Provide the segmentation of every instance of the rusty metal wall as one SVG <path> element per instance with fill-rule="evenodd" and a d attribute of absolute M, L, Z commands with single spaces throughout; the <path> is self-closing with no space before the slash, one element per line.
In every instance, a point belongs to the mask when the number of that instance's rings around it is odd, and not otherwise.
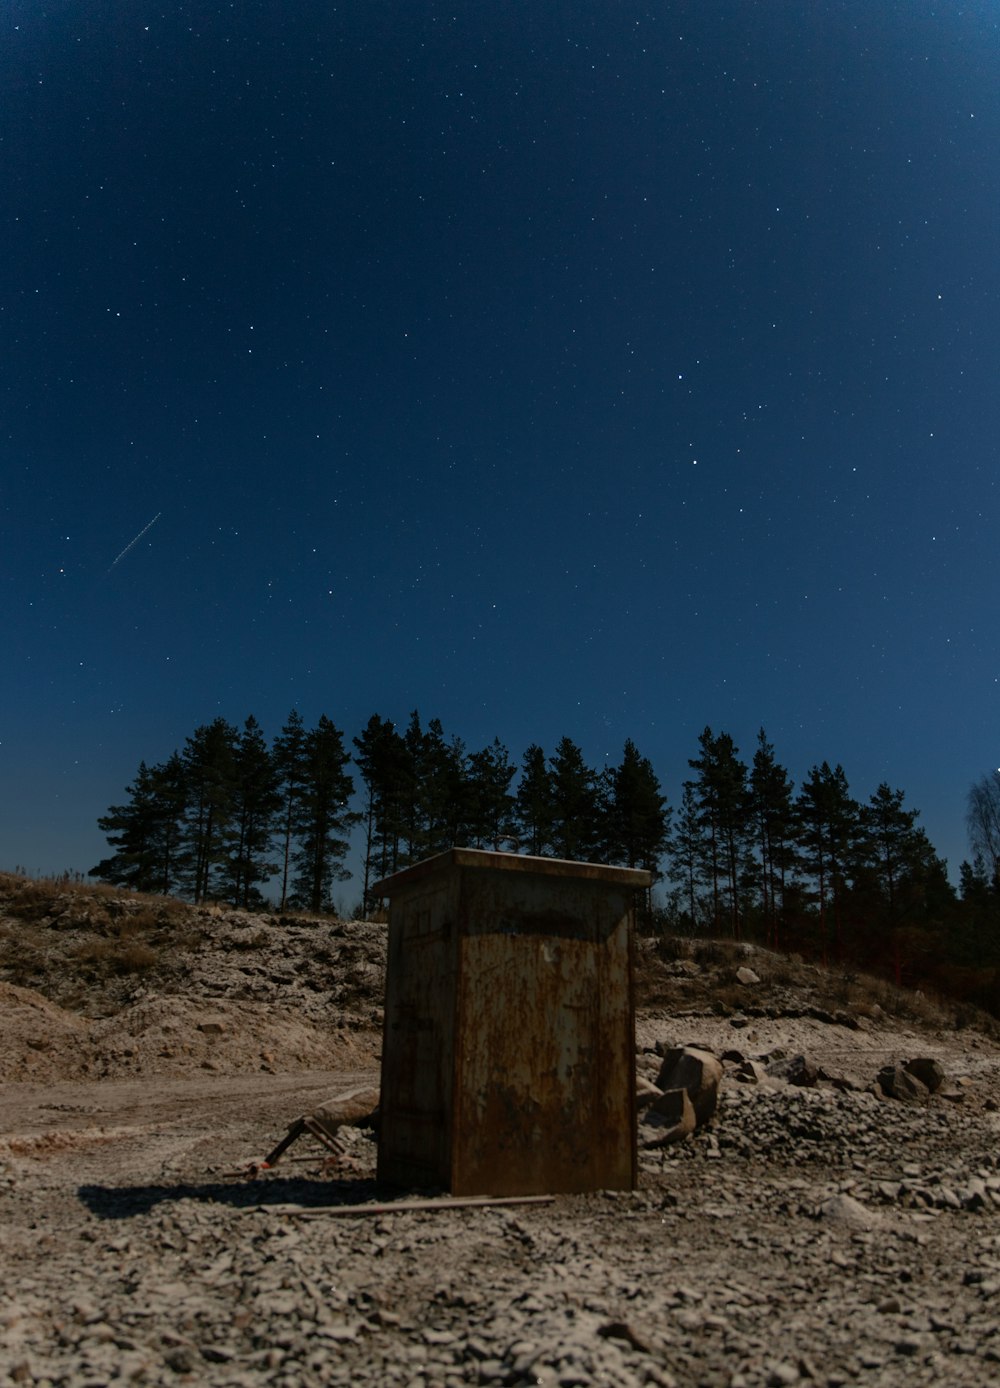
<path fill-rule="evenodd" d="M 451 1185 L 455 1194 L 487 1193 L 509 1195 L 632 1187 L 635 1181 L 634 1054 L 631 965 L 630 894 L 586 878 L 517 877 L 489 870 L 464 875 L 456 1031 L 459 1042 Z"/>
<path fill-rule="evenodd" d="M 407 1187 L 448 1187 L 451 1167 L 450 1151 L 455 1047 L 454 1015 L 457 987 L 456 920 L 459 882 L 458 873 L 443 873 L 416 884 L 393 903 L 390 915 L 381 1083 L 378 1177 L 384 1182 Z"/>
<path fill-rule="evenodd" d="M 454 850 L 384 883 L 391 897 L 379 1167 L 380 1178 L 401 1184 L 442 1186 L 457 1194 L 510 1195 L 633 1187 L 636 1180 L 634 1042 L 632 995 L 632 905 L 645 874 L 523 858 L 508 866 L 503 855 Z"/>

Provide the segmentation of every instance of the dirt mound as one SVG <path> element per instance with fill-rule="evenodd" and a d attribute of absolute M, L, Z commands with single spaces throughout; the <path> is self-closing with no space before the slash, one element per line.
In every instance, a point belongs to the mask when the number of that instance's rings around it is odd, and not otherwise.
<path fill-rule="evenodd" d="M 215 905 L 199 906 L 96 887 L 27 881 L 0 873 L 0 1081 L 186 1076 L 204 1071 L 229 1075 L 348 1068 L 371 1063 L 380 1041 L 386 934 L 385 925 L 318 917 L 256 915 Z"/>
<path fill-rule="evenodd" d="M 32 1081 L 44 1083 L 65 1079 L 119 1079 L 140 1076 L 179 1076 L 204 1071 L 235 1075 L 263 1071 L 267 1073 L 333 1069 L 371 1063 L 377 1043 L 377 1033 L 339 1027 L 321 1027 L 279 1007 L 181 996 L 152 997 L 128 1006 L 112 1019 L 84 1019 L 54 1004 L 35 991 L 0 983 L 0 1081 Z"/>
<path fill-rule="evenodd" d="M 202 1070 L 227 1074 L 292 1072 L 355 1066 L 370 1061 L 374 1048 L 374 1035 L 340 1026 L 321 1027 L 299 1016 L 294 1008 L 178 995 L 145 999 L 123 1010 L 116 1018 L 95 1025 L 92 1048 L 83 1072 L 91 1077 L 122 1078 L 141 1074 L 174 1076 Z"/>
<path fill-rule="evenodd" d="M 33 1080 L 44 1082 L 63 1075 L 76 1074 L 75 1057 L 88 1045 L 90 1026 L 86 1020 L 60 1007 L 35 991 L 0 981 L 0 1081 Z"/>

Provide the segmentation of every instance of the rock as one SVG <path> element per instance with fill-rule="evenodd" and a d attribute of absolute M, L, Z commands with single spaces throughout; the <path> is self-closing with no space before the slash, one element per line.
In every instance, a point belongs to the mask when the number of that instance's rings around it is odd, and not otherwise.
<path fill-rule="evenodd" d="M 832 1223 L 839 1224 L 854 1230 L 868 1231 L 878 1227 L 882 1221 L 878 1213 L 869 1209 L 856 1199 L 846 1194 L 841 1193 L 830 1198 L 821 1204 L 819 1212 L 822 1218 Z"/>
<path fill-rule="evenodd" d="M 930 1093 L 935 1093 L 939 1091 L 945 1082 L 946 1076 L 944 1069 L 938 1061 L 929 1057 L 918 1057 L 908 1061 L 904 1067 L 907 1072 L 925 1086 Z"/>
<path fill-rule="evenodd" d="M 790 1084 L 800 1087 L 815 1087 L 819 1076 L 819 1067 L 804 1054 L 798 1054 L 791 1057 L 773 1061 L 767 1067 L 768 1077 L 784 1080 Z"/>
<path fill-rule="evenodd" d="M 744 1084 L 757 1084 L 767 1077 L 767 1070 L 761 1062 L 747 1059 L 740 1065 L 736 1073 L 737 1081 Z"/>
<path fill-rule="evenodd" d="M 697 1125 L 696 1113 L 690 1096 L 686 1089 L 673 1089 L 664 1092 L 654 1099 L 646 1109 L 640 1125 L 640 1145 L 646 1149 L 665 1146 L 682 1140 L 693 1132 Z"/>
<path fill-rule="evenodd" d="M 987 1193 L 985 1183 L 979 1178 L 973 1178 L 967 1184 L 960 1196 L 962 1206 L 966 1209 L 975 1211 L 983 1208 L 987 1202 Z"/>
<path fill-rule="evenodd" d="M 904 1103 L 925 1104 L 929 1097 L 929 1090 L 918 1078 L 900 1064 L 884 1066 L 878 1073 L 877 1084 L 885 1096 Z"/>
<path fill-rule="evenodd" d="M 379 1106 L 380 1093 L 378 1088 L 359 1088 L 338 1095 L 326 1101 L 311 1113 L 310 1118 L 328 1132 L 334 1134 L 341 1125 L 365 1125 Z"/>
<path fill-rule="evenodd" d="M 741 966 L 736 972 L 737 981 L 744 986 L 752 986 L 760 983 L 760 977 L 753 970 L 746 966 Z"/>
<path fill-rule="evenodd" d="M 641 1075 L 636 1076 L 636 1107 L 640 1112 L 656 1099 L 662 1095 L 662 1090 L 651 1081 Z"/>
<path fill-rule="evenodd" d="M 661 1067 L 657 1080 L 658 1087 L 665 1092 L 669 1090 L 684 1089 L 689 1096 L 694 1110 L 697 1126 L 702 1126 L 714 1116 L 718 1102 L 718 1094 L 723 1074 L 722 1063 L 707 1050 L 691 1047 L 677 1047 L 668 1052 Z"/>

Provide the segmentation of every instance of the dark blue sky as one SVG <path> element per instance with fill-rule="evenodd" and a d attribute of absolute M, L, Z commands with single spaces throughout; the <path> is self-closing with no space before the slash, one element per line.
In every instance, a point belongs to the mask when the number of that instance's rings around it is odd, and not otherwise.
<path fill-rule="evenodd" d="M 702 727 L 731 732 L 748 760 L 761 724 L 797 782 L 819 761 L 842 762 L 855 796 L 899 785 L 953 871 L 965 853 L 964 794 L 998 760 L 997 440 L 1000 435 L 1000 34 L 996 4 L 866 0 L 516 3 L 172 4 L 12 1 L 0 17 L 0 530 L 5 672 L 0 688 L 0 866 L 87 870 L 106 850 L 95 819 L 121 797 L 140 759 L 161 761 L 201 722 L 254 714 L 272 736 L 295 705 L 310 723 L 325 711 L 351 738 L 375 711 L 404 723 L 414 707 L 477 747 L 500 735 L 518 760 L 529 742 L 572 737 L 596 765 L 634 738 L 676 804 Z"/>

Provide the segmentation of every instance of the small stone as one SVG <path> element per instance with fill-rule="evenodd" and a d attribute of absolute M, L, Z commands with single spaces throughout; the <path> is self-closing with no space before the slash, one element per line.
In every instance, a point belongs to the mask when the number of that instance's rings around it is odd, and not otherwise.
<path fill-rule="evenodd" d="M 825 1201 L 820 1207 L 820 1213 L 824 1219 L 853 1229 L 865 1231 L 876 1228 L 881 1222 L 880 1216 L 849 1195 L 838 1194 Z"/>
<path fill-rule="evenodd" d="M 921 1342 L 917 1339 L 912 1337 L 908 1337 L 900 1340 L 895 1343 L 894 1348 L 896 1353 L 903 1356 L 911 1357 L 919 1353 L 922 1347 Z"/>
<path fill-rule="evenodd" d="M 188 1347 L 184 1346 L 173 1349 L 164 1356 L 165 1362 L 170 1369 L 179 1374 L 193 1373 L 197 1366 L 197 1360 L 193 1351 Z"/>

